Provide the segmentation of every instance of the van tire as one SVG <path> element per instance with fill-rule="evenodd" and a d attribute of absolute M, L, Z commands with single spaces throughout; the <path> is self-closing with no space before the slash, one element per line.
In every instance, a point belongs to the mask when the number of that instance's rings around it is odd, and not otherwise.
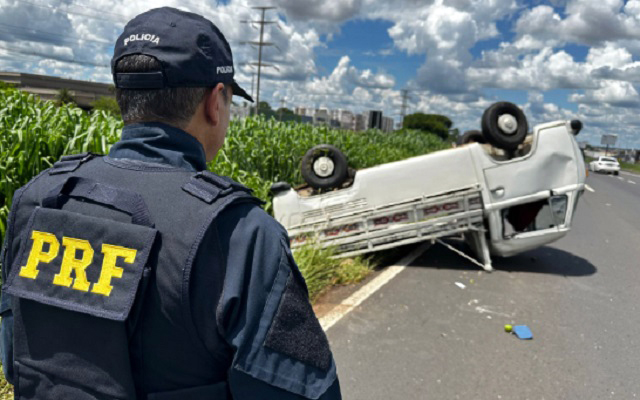
<path fill-rule="evenodd" d="M 349 178 L 348 163 L 347 158 L 339 149 L 334 146 L 326 144 L 322 144 L 314 147 L 307 152 L 303 157 L 301 163 L 301 173 L 304 179 L 309 185 L 315 189 L 330 189 L 339 188 Z"/>
<path fill-rule="evenodd" d="M 528 133 L 528 124 L 525 116 L 523 112 L 519 107 L 512 103 L 506 102 L 498 102 L 486 109 L 481 119 L 482 132 L 487 141 L 496 147 L 509 151 L 513 151 L 517 149 L 519 145 L 523 143 Z M 503 116 L 516 122 L 517 124 L 512 131 L 507 130 L 501 120 Z"/>

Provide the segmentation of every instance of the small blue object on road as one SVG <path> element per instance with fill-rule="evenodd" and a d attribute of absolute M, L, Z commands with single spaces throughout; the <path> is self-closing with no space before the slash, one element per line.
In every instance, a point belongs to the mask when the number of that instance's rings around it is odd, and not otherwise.
<path fill-rule="evenodd" d="M 533 338 L 532 333 L 529 327 L 525 325 L 518 325 L 513 327 L 513 332 L 519 339 L 524 340 L 529 340 Z"/>

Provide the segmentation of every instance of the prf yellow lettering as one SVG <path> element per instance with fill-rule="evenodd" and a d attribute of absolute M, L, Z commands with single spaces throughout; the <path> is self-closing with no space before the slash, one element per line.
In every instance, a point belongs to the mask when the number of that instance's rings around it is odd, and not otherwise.
<path fill-rule="evenodd" d="M 89 242 L 85 240 L 63 237 L 63 245 L 65 248 L 60 273 L 55 275 L 53 280 L 53 284 L 70 288 L 73 282 L 73 289 L 88 292 L 90 287 L 90 283 L 87 279 L 86 272 L 86 268 L 92 263 L 94 255 L 94 251 Z M 82 251 L 82 258 L 77 260 L 76 256 L 77 249 Z M 71 276 L 72 270 L 75 274 L 75 281 Z"/>
<path fill-rule="evenodd" d="M 33 245 L 26 265 L 21 267 L 19 274 L 20 277 L 32 279 L 36 279 L 39 273 L 37 267 L 40 262 L 49 263 L 57 257 L 60 245 L 55 235 L 48 233 L 33 230 L 31 237 L 33 241 Z M 49 243 L 49 249 L 45 253 L 44 248 L 45 243 Z"/>
<path fill-rule="evenodd" d="M 122 278 L 124 270 L 116 265 L 117 260 L 119 257 L 123 258 L 125 263 L 133 264 L 138 250 L 123 247 L 106 244 L 102 244 L 103 262 L 101 273 L 98 282 L 93 285 L 92 292 L 95 293 L 109 296 L 113 288 L 111 285 L 112 278 Z"/>

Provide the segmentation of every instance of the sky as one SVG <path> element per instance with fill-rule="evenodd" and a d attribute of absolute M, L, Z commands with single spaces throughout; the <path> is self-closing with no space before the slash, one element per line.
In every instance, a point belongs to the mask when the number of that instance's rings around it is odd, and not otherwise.
<path fill-rule="evenodd" d="M 276 65 L 278 69 L 264 68 L 260 97 L 274 106 L 346 109 L 355 112 L 382 110 L 385 115 L 400 119 L 403 90 L 408 90 L 408 112 L 438 113 L 448 116 L 461 131 L 479 129 L 482 112 L 495 101 L 513 101 L 523 109 L 531 125 L 556 120 L 581 119 L 586 127 L 578 139 L 598 145 L 603 134 L 617 134 L 619 147 L 640 148 L 640 0 L 228 0 L 224 1 L 180 0 L 153 1 L 105 0 L 0 0 L 0 69 L 111 83 L 109 66 L 114 43 L 128 20 L 153 7 L 170 6 L 204 15 L 218 26 L 232 45 L 237 81 L 250 92 L 255 68 L 249 63 L 257 61 L 258 49 L 244 42 L 259 40 L 258 25 L 240 22 L 260 19 L 260 12 L 251 7 L 262 6 L 277 7 L 266 12 L 266 20 L 277 22 L 266 27 L 264 39 L 277 45 L 265 48 L 264 61 Z"/>

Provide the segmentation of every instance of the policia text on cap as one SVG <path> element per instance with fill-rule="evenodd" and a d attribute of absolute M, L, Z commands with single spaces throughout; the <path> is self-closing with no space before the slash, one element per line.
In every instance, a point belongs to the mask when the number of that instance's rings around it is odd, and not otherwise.
<path fill-rule="evenodd" d="M 247 188 L 229 179 L 207 171 L 206 162 L 213 159 L 225 140 L 232 94 L 252 99 L 235 81 L 231 48 L 220 31 L 204 17 L 170 8 L 160 8 L 143 13 L 129 22 L 116 43 L 112 65 L 117 97 L 125 123 L 121 139 L 106 156 L 87 154 L 66 156 L 15 192 L 2 254 L 1 340 L 2 360 L 6 377 L 15 387 L 15 399 L 180 399 L 341 399 L 336 367 L 326 337 L 311 309 L 305 283 L 292 257 L 285 230 L 259 207 L 260 203 Z"/>

